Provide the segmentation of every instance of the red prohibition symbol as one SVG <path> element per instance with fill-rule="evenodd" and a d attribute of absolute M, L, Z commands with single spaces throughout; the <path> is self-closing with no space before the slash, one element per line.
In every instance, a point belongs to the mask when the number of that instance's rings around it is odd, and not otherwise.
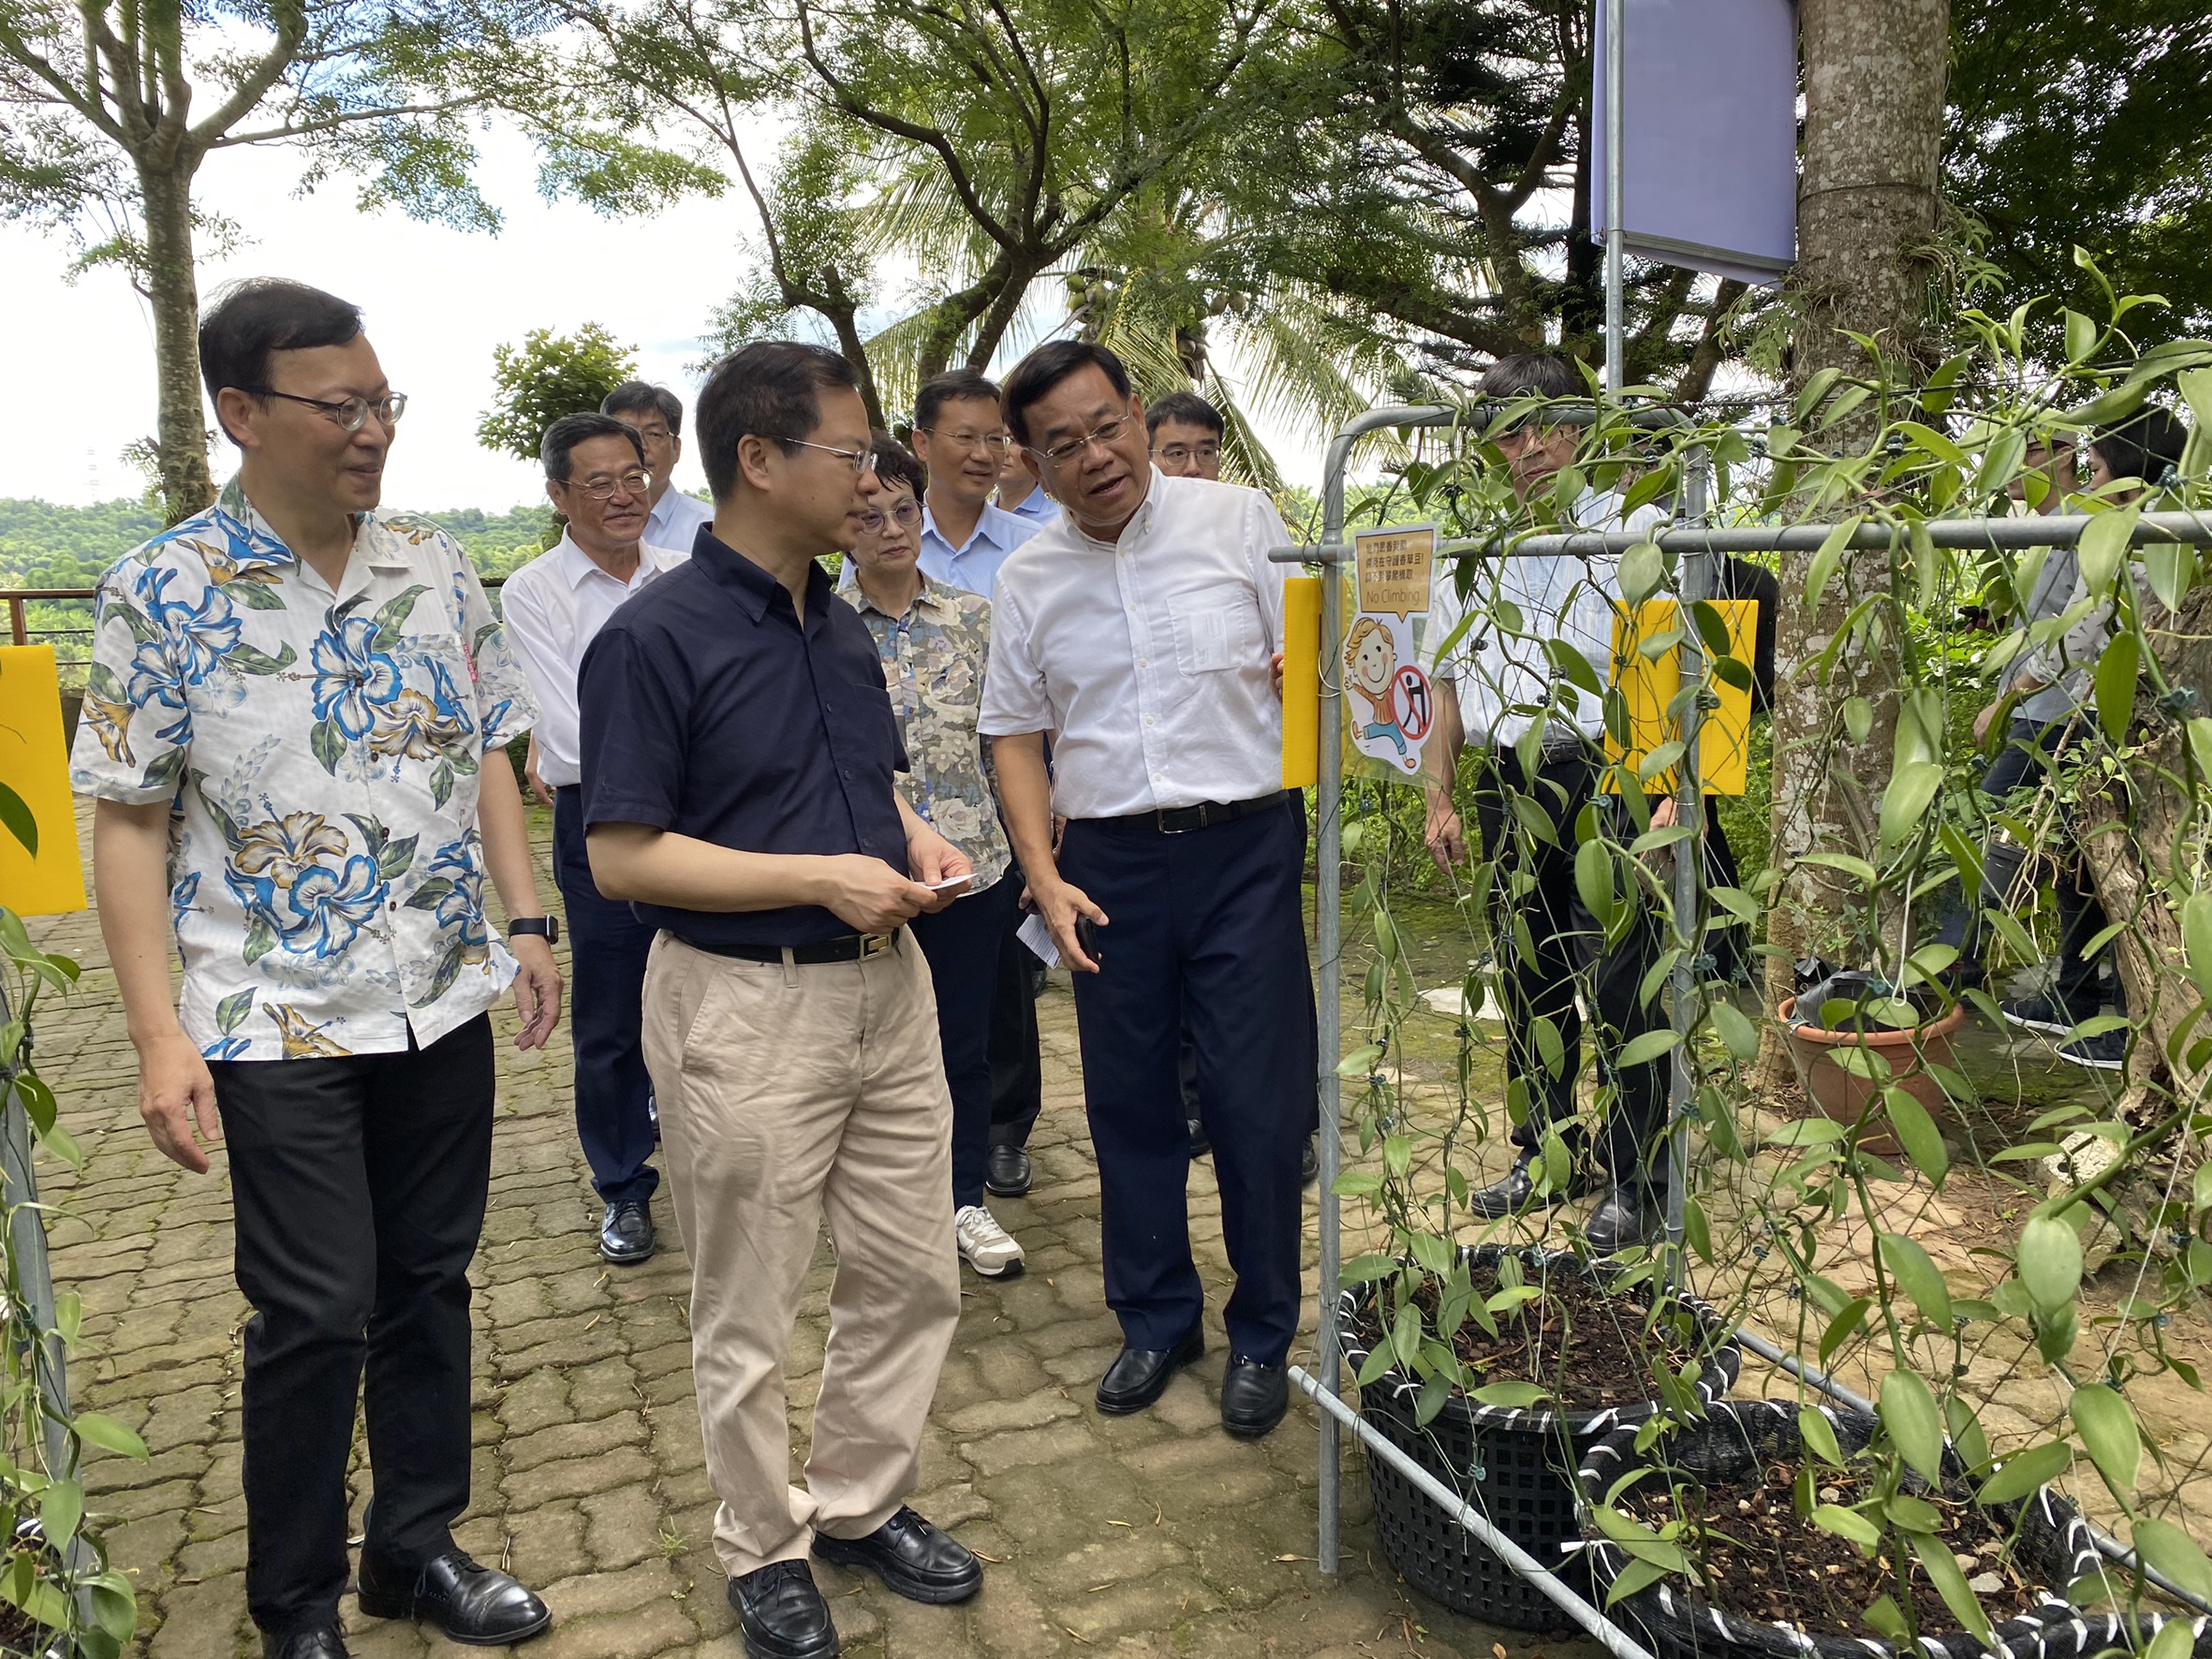
<path fill-rule="evenodd" d="M 1425 671 L 1415 666 L 1408 665 L 1400 668 L 1394 678 L 1393 690 L 1394 712 L 1401 730 L 1408 740 L 1418 742 L 1423 738 L 1433 723 L 1434 715 L 1432 684 Z"/>

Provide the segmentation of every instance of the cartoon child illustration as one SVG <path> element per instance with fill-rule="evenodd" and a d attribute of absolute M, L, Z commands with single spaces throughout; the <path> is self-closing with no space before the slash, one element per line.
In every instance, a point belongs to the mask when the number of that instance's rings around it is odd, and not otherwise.
<path fill-rule="evenodd" d="M 1374 719 L 1360 729 L 1361 738 L 1392 740 L 1400 756 L 1407 755 L 1407 739 L 1395 713 L 1394 683 L 1397 670 L 1397 654 L 1390 628 L 1371 616 L 1360 617 L 1346 640 L 1345 666 L 1349 683 L 1370 703 Z"/>

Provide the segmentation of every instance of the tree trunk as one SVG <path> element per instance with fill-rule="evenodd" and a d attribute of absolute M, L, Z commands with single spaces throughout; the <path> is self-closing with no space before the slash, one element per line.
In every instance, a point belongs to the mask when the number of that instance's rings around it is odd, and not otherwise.
<path fill-rule="evenodd" d="M 191 185 L 196 161 L 179 158 L 157 161 L 142 158 L 138 166 L 145 234 L 147 294 L 153 316 L 156 358 L 157 399 L 156 451 L 166 522 L 172 524 L 206 507 L 215 496 L 208 459 L 209 434 L 202 396 L 198 342 L 199 302 L 192 230 Z"/>
<path fill-rule="evenodd" d="M 1926 353 L 1927 249 L 1939 224 L 1938 173 L 1949 51 L 1949 0 L 1802 0 L 1800 14 L 1806 110 L 1797 268 L 1792 282 L 1804 314 L 1792 348 L 1792 381 L 1800 389 L 1823 367 L 1871 379 L 1876 366 L 1844 330 L 1875 337 L 1895 371 L 1910 378 Z M 1897 710 L 1894 643 L 1884 650 L 1864 640 L 1839 653 L 1824 679 L 1817 665 L 1851 603 L 1890 585 L 1890 555 L 1870 551 L 1848 555 L 1815 604 L 1804 602 L 1811 554 L 1784 557 L 1777 633 L 1772 862 L 1782 876 L 1769 918 L 1769 942 L 1781 951 L 1767 963 L 1770 1006 L 1793 991 L 1790 963 L 1814 947 L 1837 948 L 1851 905 L 1846 877 L 1796 860 L 1813 850 L 1847 852 L 1873 859 L 1877 805 L 1891 765 Z M 1853 744 L 1842 728 L 1838 711 L 1851 696 L 1865 697 L 1875 716 L 1865 741 Z M 1863 445 L 1880 425 L 1878 399 L 1822 441 Z M 1777 1084 L 1792 1074 L 1771 1028 L 1761 1065 L 1762 1082 Z"/>

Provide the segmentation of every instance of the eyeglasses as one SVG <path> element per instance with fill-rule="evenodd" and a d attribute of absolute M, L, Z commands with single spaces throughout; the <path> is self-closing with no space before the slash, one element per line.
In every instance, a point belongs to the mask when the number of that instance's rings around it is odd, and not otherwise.
<path fill-rule="evenodd" d="M 303 404 L 320 411 L 347 433 L 361 432 L 372 413 L 387 427 L 394 426 L 404 414 L 408 401 L 406 394 L 389 393 L 375 401 L 357 395 L 337 401 L 319 400 L 263 388 L 241 388 L 253 396 L 268 398 L 273 397 Z"/>
<path fill-rule="evenodd" d="M 610 480 L 603 479 L 591 481 L 563 480 L 565 487 L 596 501 L 607 501 L 619 492 L 632 495 L 644 495 L 649 492 L 651 480 L 649 473 L 641 469 L 634 469 Z"/>
<path fill-rule="evenodd" d="M 877 461 L 872 448 L 850 450 L 804 440 L 790 439 L 786 441 L 798 447 L 812 448 L 832 454 L 845 461 L 852 469 L 856 477 L 876 472 Z"/>
<path fill-rule="evenodd" d="M 1195 446 L 1181 444 L 1171 444 L 1153 453 L 1162 459 L 1176 464 L 1181 464 L 1194 459 L 1204 461 L 1217 461 L 1222 451 L 1218 443 L 1207 443 Z"/>
<path fill-rule="evenodd" d="M 902 529 L 910 528 L 920 521 L 922 509 L 918 503 L 910 498 L 901 501 L 887 510 L 869 510 L 857 515 L 857 523 L 863 534 L 874 535 L 883 532 L 887 520 Z"/>
<path fill-rule="evenodd" d="M 1094 444 L 1103 448 L 1110 447 L 1119 436 L 1129 421 L 1130 417 L 1121 416 L 1105 421 L 1081 437 L 1049 448 L 1034 448 L 1030 451 L 1056 467 L 1065 463 Z"/>
<path fill-rule="evenodd" d="M 948 433 L 938 429 L 916 428 L 921 432 L 960 449 L 972 450 L 980 448 L 1002 460 L 1013 448 L 1012 438 L 1007 433 L 981 433 L 966 429 Z"/>

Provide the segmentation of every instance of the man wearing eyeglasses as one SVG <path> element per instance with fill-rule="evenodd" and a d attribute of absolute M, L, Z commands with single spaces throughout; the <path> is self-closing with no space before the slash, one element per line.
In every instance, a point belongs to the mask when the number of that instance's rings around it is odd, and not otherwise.
<path fill-rule="evenodd" d="M 1152 461 L 1166 477 L 1219 480 L 1225 424 L 1223 417 L 1207 400 L 1190 392 L 1177 392 L 1147 407 L 1146 421 Z"/>
<path fill-rule="evenodd" d="M 243 1385 L 247 1603 L 269 1659 L 343 1659 L 337 1605 L 348 1583 L 348 1472 L 363 1381 L 373 1500 L 359 1564 L 359 1608 L 371 1617 L 417 1619 L 464 1644 L 509 1644 L 544 1630 L 552 1615 L 531 1591 L 457 1549 L 450 1531 L 471 1495 L 470 1269 L 486 1211 L 495 1093 L 492 1006 L 514 984 L 522 1049 L 542 1046 L 557 1021 L 560 986 L 507 744 L 533 722 L 528 688 L 463 551 L 428 521 L 378 510 L 384 466 L 402 410 L 351 304 L 302 284 L 262 278 L 229 288 L 201 319 L 199 359 L 217 418 L 243 462 L 216 502 L 120 561 L 103 579 L 74 786 L 94 798 L 98 916 L 138 1056 L 140 1109 L 158 1151 L 197 1176 L 210 1170 L 204 1141 L 226 1142 L 239 1285 L 254 1310 L 244 1328 Z M 510 918 L 503 944 L 485 913 L 487 875 Z M 170 963 L 182 955 L 182 996 L 171 1002 Z"/>
<path fill-rule="evenodd" d="M 657 930 L 643 987 L 644 1053 L 655 1085 L 675 1211 L 691 1268 L 689 1323 L 708 1476 L 719 1502 L 714 1537 L 747 1652 L 758 1659 L 828 1659 L 839 1638 L 805 1556 L 874 1571 L 896 1593 L 935 1605 L 966 1599 L 982 1581 L 977 1557 L 905 1505 L 918 1482 L 922 1433 L 961 1307 L 950 1163 L 952 1116 L 927 963 L 907 922 L 945 909 L 974 876 L 971 861 L 918 816 L 892 783 L 907 765 L 876 642 L 856 609 L 837 600 L 820 558 L 849 548 L 881 494 L 856 374 L 841 356 L 819 346 L 761 341 L 721 360 L 699 394 L 696 428 L 717 513 L 688 561 L 617 609 L 585 653 L 579 680 L 583 815 L 594 882 Z M 791 1486 L 786 1356 L 825 1214 L 837 1256 L 804 1490 Z"/>
<path fill-rule="evenodd" d="M 925 577 L 989 600 L 997 571 L 1009 554 L 1040 529 L 1040 522 L 993 504 L 1013 445 L 1001 415 L 999 386 L 972 369 L 945 372 L 923 384 L 917 395 L 913 447 L 927 471 L 917 565 Z M 991 1022 L 990 1059 L 993 1075 L 993 1110 L 986 1185 L 995 1197 L 1018 1197 L 1030 1192 L 1035 1175 L 1025 1144 L 1042 1108 L 1040 1039 L 1035 1006 L 1041 965 L 1017 935 L 1025 913 L 1015 910 L 1000 947 Z"/>
<path fill-rule="evenodd" d="M 1235 1436 L 1265 1435 L 1287 1409 L 1286 1360 L 1300 1310 L 1301 1158 L 1314 1096 L 1316 1041 L 1301 899 L 1304 836 L 1281 777 L 1282 570 L 1267 555 L 1289 538 L 1270 500 L 1255 489 L 1164 477 L 1149 462 L 1143 410 L 1117 357 L 1089 341 L 1054 341 L 1031 352 L 1006 382 L 1006 417 L 1033 473 L 1050 479 L 1065 517 L 1015 551 L 998 573 L 981 730 L 992 737 L 1009 829 L 1035 901 L 1074 977 L 1087 1113 L 1101 1178 L 1105 1290 L 1125 1339 L 1096 1396 L 1102 1413 L 1134 1413 L 1157 1402 L 1177 1369 L 1202 1355 L 1203 1288 L 1191 1254 L 1185 1197 L 1192 1159 L 1177 1071 L 1177 1036 L 1187 1011 L 1235 1286 L 1222 1312 L 1229 1355 L 1220 1393 L 1221 1422 Z M 1055 855 L 1053 815 L 1069 820 Z"/>
<path fill-rule="evenodd" d="M 670 389 L 641 381 L 629 381 L 617 387 L 602 400 L 599 412 L 615 418 L 637 433 L 651 482 L 651 501 L 642 538 L 649 544 L 689 551 L 697 530 L 713 520 L 711 506 L 672 486 L 672 473 L 683 452 L 683 403 Z"/>
<path fill-rule="evenodd" d="M 612 1265 L 635 1265 L 651 1257 L 656 1243 L 649 1203 L 660 1179 L 650 1162 L 656 1141 L 651 1088 L 641 1042 L 641 992 L 654 932 L 637 919 L 628 904 L 602 897 L 591 880 L 579 785 L 577 673 L 584 653 L 615 609 L 689 557 L 689 546 L 678 551 L 643 541 L 652 483 L 644 445 L 633 425 L 604 413 L 563 416 L 547 430 L 541 449 L 549 497 L 567 523 L 561 541 L 510 577 L 502 591 L 505 624 L 542 713 L 534 734 L 538 776 L 554 795 L 554 870 L 568 918 L 574 980 L 570 1024 L 574 1061 L 574 1107 L 579 1137 L 603 1209 L 598 1252 Z"/>

